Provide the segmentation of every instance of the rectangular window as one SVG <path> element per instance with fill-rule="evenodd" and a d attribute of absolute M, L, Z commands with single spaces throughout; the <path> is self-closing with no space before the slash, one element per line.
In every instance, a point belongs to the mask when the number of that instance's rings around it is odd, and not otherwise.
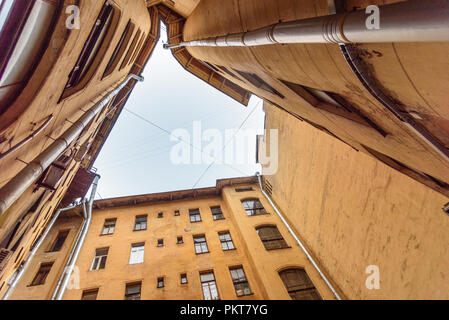
<path fill-rule="evenodd" d="M 269 93 L 276 95 L 282 99 L 286 98 L 279 92 L 267 83 L 261 78 L 257 75 L 253 73 L 249 73 L 241 71 L 234 69 L 240 76 L 246 80 L 251 84 L 257 88 L 261 89 Z"/>
<path fill-rule="evenodd" d="M 137 283 L 129 284 L 126 285 L 125 296 L 125 300 L 141 300 L 141 282 Z"/>
<path fill-rule="evenodd" d="M 251 290 L 248 282 L 246 278 L 246 276 L 242 267 L 236 267 L 234 268 L 230 268 L 230 272 L 237 296 L 251 295 Z"/>
<path fill-rule="evenodd" d="M 276 226 L 264 226 L 256 229 L 258 234 L 266 249 L 267 250 L 272 250 L 276 249 L 289 248 L 288 244 L 286 242 L 279 231 Z"/>
<path fill-rule="evenodd" d="M 157 288 L 163 288 L 165 285 L 164 277 L 159 277 L 157 281 Z"/>
<path fill-rule="evenodd" d="M 245 188 L 236 188 L 235 191 L 238 192 L 244 192 L 253 191 L 253 188 L 252 187 L 249 187 Z"/>
<path fill-rule="evenodd" d="M 164 240 L 162 239 L 158 239 L 157 244 L 158 247 L 160 247 L 164 246 Z"/>
<path fill-rule="evenodd" d="M 174 213 L 175 216 L 180 216 L 180 211 L 179 210 L 175 210 Z"/>
<path fill-rule="evenodd" d="M 190 223 L 199 222 L 203 221 L 201 219 L 200 210 L 198 209 L 189 209 Z"/>
<path fill-rule="evenodd" d="M 147 228 L 147 215 L 142 215 L 144 216 L 136 216 L 135 223 L 134 231 L 146 230 Z"/>
<path fill-rule="evenodd" d="M 83 291 L 81 300 L 97 300 L 98 293 L 99 289 L 98 288 L 96 289 L 87 290 Z"/>
<path fill-rule="evenodd" d="M 206 253 L 209 252 L 205 236 L 203 235 L 199 236 L 194 236 L 194 240 L 195 252 L 198 254 Z"/>
<path fill-rule="evenodd" d="M 50 252 L 55 252 L 60 251 L 69 233 L 68 229 L 64 231 L 60 231 L 57 236 L 50 250 Z"/>
<path fill-rule="evenodd" d="M 187 275 L 188 274 L 184 273 L 180 275 L 180 280 L 181 284 L 185 284 L 188 283 Z"/>
<path fill-rule="evenodd" d="M 92 263 L 91 270 L 95 270 L 104 269 L 105 267 L 106 262 L 109 248 L 99 248 L 101 249 L 96 249 L 95 255 Z"/>
<path fill-rule="evenodd" d="M 102 235 L 106 235 L 113 234 L 115 230 L 116 222 L 117 219 L 116 218 L 112 218 L 110 219 L 106 219 L 103 228 Z"/>
<path fill-rule="evenodd" d="M 183 237 L 182 236 L 178 236 L 177 239 L 177 244 L 182 244 L 183 242 Z"/>
<path fill-rule="evenodd" d="M 213 272 L 208 272 L 206 273 L 201 273 L 200 276 L 204 300 L 220 300 L 219 295 L 215 279 L 214 274 Z"/>
<path fill-rule="evenodd" d="M 210 207 L 213 217 L 214 220 L 220 220 L 224 219 L 224 216 L 221 210 L 221 208 L 220 206 Z"/>
<path fill-rule="evenodd" d="M 136 264 L 143 263 L 144 261 L 144 243 L 140 243 L 136 244 L 132 244 L 129 262 L 129 264 Z"/>
<path fill-rule="evenodd" d="M 231 250 L 235 249 L 231 236 L 229 232 L 221 232 L 223 233 L 219 233 L 219 236 L 223 251 Z"/>
<path fill-rule="evenodd" d="M 163 212 L 159 212 L 158 214 L 158 218 L 163 218 Z"/>
<path fill-rule="evenodd" d="M 52 267 L 53 263 L 54 262 L 49 262 L 51 263 L 42 263 L 39 268 L 39 269 L 30 285 L 31 286 L 43 285 L 45 282 L 46 278 L 48 275 Z"/>

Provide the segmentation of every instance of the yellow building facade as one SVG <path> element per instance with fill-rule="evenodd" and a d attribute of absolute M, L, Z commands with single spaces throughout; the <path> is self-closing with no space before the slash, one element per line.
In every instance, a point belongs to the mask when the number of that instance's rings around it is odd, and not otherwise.
<path fill-rule="evenodd" d="M 149 300 L 180 299 L 233 299 L 290 299 L 289 295 L 312 299 L 334 299 L 333 295 L 261 192 L 256 177 L 219 180 L 216 187 L 100 200 L 94 203 L 93 218 L 85 241 L 76 264 L 76 269 L 62 299 L 75 300 L 86 298 L 121 300 L 127 297 Z M 76 234 L 79 230 L 81 219 L 76 212 L 69 212 L 59 218 L 26 271 L 10 299 L 50 299 L 55 288 Z M 37 284 L 36 280 L 43 265 L 52 264 L 44 282 Z M 247 211 L 241 202 L 250 199 L 258 199 L 261 205 Z M 307 275 L 309 282 L 293 285 L 296 271 L 302 276 Z M 58 245 L 59 251 L 52 250 L 60 234 L 68 231 L 63 245 Z M 275 236 L 271 233 L 262 240 L 266 227 L 278 230 Z M 98 253 L 104 258 L 104 262 L 95 258 Z M 282 280 L 287 279 L 288 286 Z"/>

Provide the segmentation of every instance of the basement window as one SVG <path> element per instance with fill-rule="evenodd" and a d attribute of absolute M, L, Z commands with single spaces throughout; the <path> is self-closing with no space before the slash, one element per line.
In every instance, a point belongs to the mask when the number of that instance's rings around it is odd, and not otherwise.
<path fill-rule="evenodd" d="M 263 214 L 267 214 L 267 212 L 258 198 L 252 198 L 250 199 L 246 199 L 241 201 L 244 208 L 248 216 L 253 216 Z"/>
<path fill-rule="evenodd" d="M 252 73 L 245 72 L 234 69 L 240 76 L 247 80 L 250 84 L 271 94 L 272 94 L 276 95 L 282 99 L 286 98 L 285 97 L 256 74 Z"/>
<path fill-rule="evenodd" d="M 65 89 L 60 99 L 64 99 L 83 89 L 94 75 L 98 67 L 102 61 L 118 25 L 120 17 L 120 12 L 118 9 L 111 5 L 109 1 L 106 1 L 103 6 L 95 23 L 84 45 L 80 55 L 74 67 L 70 73 Z"/>
<path fill-rule="evenodd" d="M 114 51 L 106 68 L 102 78 L 104 78 L 111 74 L 114 71 L 123 55 L 128 45 L 135 27 L 134 23 L 132 23 L 130 19 L 128 23 L 129 24 L 127 24 L 117 45 Z"/>

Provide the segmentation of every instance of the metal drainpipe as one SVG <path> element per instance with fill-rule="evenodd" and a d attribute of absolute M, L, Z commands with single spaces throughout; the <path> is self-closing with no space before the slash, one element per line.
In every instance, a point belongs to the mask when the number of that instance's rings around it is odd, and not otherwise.
<path fill-rule="evenodd" d="M 68 259 L 54 291 L 51 300 L 61 300 L 64 294 L 80 252 L 85 240 L 87 233 L 89 229 L 92 217 L 92 208 L 97 188 L 99 177 L 101 176 L 97 175 L 94 179 L 91 192 L 90 198 L 88 202 L 87 211 L 84 204 L 84 222 L 70 255 Z"/>
<path fill-rule="evenodd" d="M 412 0 L 388 5 L 380 6 L 380 29 L 368 29 L 366 25 L 369 15 L 363 10 L 280 23 L 251 31 L 203 39 L 182 42 L 172 45 L 168 44 L 163 47 L 169 49 L 185 46 L 192 46 L 201 47 L 254 46 L 276 44 L 313 43 L 380 43 L 403 42 L 449 42 L 449 0 L 432 1 Z"/>
<path fill-rule="evenodd" d="M 27 165 L 6 184 L 0 190 L 0 216 L 4 214 L 7 210 L 23 193 L 28 187 L 36 181 L 39 177 L 60 155 L 76 138 L 94 117 L 106 106 L 110 99 L 117 95 L 122 88 L 125 87 L 129 80 L 134 79 L 139 81 L 143 81 L 143 77 L 131 73 L 124 82 L 111 92 L 100 102 L 94 106 L 89 110 L 69 128 L 44 151 Z"/>
<path fill-rule="evenodd" d="M 269 196 L 264 190 L 263 188 L 261 176 L 259 172 L 255 172 L 258 179 L 260 189 L 262 193 L 268 201 L 287 228 L 309 260 L 317 271 L 337 300 L 342 300 L 342 299 L 330 282 L 321 270 L 311 255 L 298 237 L 285 219 L 280 211 Z"/>
<path fill-rule="evenodd" d="M 76 208 L 81 204 L 77 204 L 75 205 L 71 205 L 67 207 L 58 209 L 54 216 L 45 230 L 38 241 L 28 257 L 25 263 L 22 267 L 19 272 L 16 276 L 5 294 L 1 300 L 7 300 L 13 292 L 17 284 L 23 275 L 36 253 L 39 249 L 49 232 L 58 218 L 61 212 L 67 211 Z"/>

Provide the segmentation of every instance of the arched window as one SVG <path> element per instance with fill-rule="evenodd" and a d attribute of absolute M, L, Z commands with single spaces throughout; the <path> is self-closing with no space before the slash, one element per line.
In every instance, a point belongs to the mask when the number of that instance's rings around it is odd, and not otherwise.
<path fill-rule="evenodd" d="M 257 232 L 266 249 L 268 250 L 272 250 L 285 248 L 289 248 L 288 244 L 286 242 L 279 231 L 276 226 L 263 226 L 261 227 L 255 228 Z"/>
<path fill-rule="evenodd" d="M 20 94 L 28 82 L 36 66 L 41 59 L 53 30 L 59 7 L 59 1 L 27 0 L 4 0 L 0 2 L 0 114 L 4 113 Z"/>
<path fill-rule="evenodd" d="M 98 17 L 86 41 L 79 57 L 74 67 L 70 73 L 66 87 L 62 95 L 61 99 L 68 97 L 84 88 L 93 76 L 104 57 L 104 55 L 115 32 L 120 18 L 120 11 L 106 1 L 102 8 Z"/>
<path fill-rule="evenodd" d="M 290 296 L 294 300 L 322 300 L 322 299 L 312 282 L 308 276 L 304 269 L 298 268 L 291 268 L 278 272 Z"/>
<path fill-rule="evenodd" d="M 255 198 L 250 198 L 252 199 L 246 199 L 241 201 L 244 208 L 248 216 L 250 216 L 262 214 L 266 214 L 267 212 L 261 203 L 259 199 Z"/>
<path fill-rule="evenodd" d="M 123 55 L 128 45 L 135 27 L 135 26 L 130 19 L 112 55 L 103 75 L 103 79 L 109 75 L 114 71 Z"/>

